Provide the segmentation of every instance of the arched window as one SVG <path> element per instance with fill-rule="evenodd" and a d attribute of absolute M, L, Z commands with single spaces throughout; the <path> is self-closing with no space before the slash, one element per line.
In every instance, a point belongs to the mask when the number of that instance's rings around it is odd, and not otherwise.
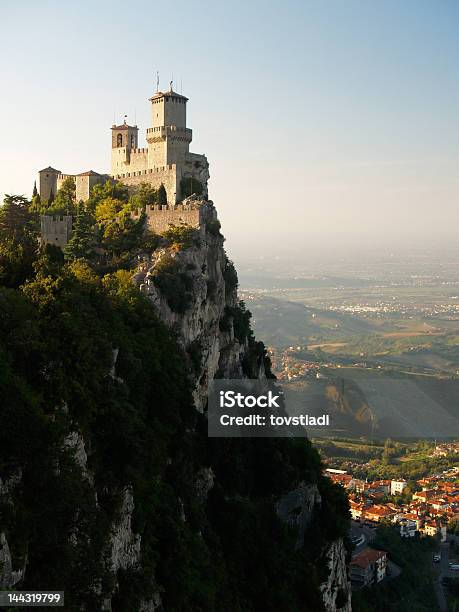
<path fill-rule="evenodd" d="M 135 135 L 133 134 L 131 134 L 131 148 L 135 148 Z"/>
<path fill-rule="evenodd" d="M 117 136 L 117 147 L 122 147 L 122 135 L 120 132 Z"/>

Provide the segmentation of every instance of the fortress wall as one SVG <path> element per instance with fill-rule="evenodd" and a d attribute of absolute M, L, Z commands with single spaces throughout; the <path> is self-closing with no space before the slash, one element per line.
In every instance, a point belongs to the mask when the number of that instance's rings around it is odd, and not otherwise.
<path fill-rule="evenodd" d="M 145 147 L 140 149 L 131 149 L 128 155 L 129 163 L 126 169 L 130 172 L 143 171 L 148 168 L 148 151 Z"/>
<path fill-rule="evenodd" d="M 114 175 L 114 178 L 122 182 L 129 187 L 136 187 L 143 183 L 147 183 L 158 189 L 163 182 L 167 195 L 168 203 L 175 204 L 178 194 L 178 184 L 175 164 L 163 167 L 145 170 L 141 170 L 134 172 L 127 172 Z"/>
<path fill-rule="evenodd" d="M 104 174 L 105 175 L 86 175 L 76 176 L 76 201 L 79 202 L 80 200 L 85 201 L 89 199 L 91 190 L 93 186 L 99 183 L 103 184 L 110 178 L 109 176 Z"/>
<path fill-rule="evenodd" d="M 112 174 L 120 174 L 128 172 L 132 173 L 146 170 L 148 167 L 148 148 L 141 148 L 131 149 L 124 147 L 112 148 L 112 161 L 111 170 Z"/>
<path fill-rule="evenodd" d="M 40 241 L 41 245 L 50 244 L 60 247 L 62 250 L 66 245 L 70 238 L 72 230 L 72 216 L 68 215 L 60 216 L 40 215 L 41 235 Z"/>
<path fill-rule="evenodd" d="M 73 179 L 75 182 L 75 175 L 65 174 L 59 174 L 57 177 L 56 186 L 58 191 L 61 188 L 65 180 L 69 178 Z M 56 195 L 56 192 L 53 194 Z"/>
<path fill-rule="evenodd" d="M 201 224 L 201 212 L 199 208 L 195 209 L 191 209 L 188 207 L 179 206 L 176 208 L 147 207 L 146 213 L 147 217 L 147 226 L 150 231 L 157 234 L 161 234 L 168 229 L 170 225 L 178 225 L 185 224 L 197 228 L 199 228 Z"/>

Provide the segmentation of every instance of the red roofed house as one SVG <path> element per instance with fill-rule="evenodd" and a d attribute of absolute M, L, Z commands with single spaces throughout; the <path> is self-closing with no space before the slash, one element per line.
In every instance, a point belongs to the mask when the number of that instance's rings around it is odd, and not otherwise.
<path fill-rule="evenodd" d="M 375 505 L 365 509 L 365 518 L 371 521 L 378 522 L 383 519 L 388 519 L 395 514 L 394 510 L 384 505 Z"/>
<path fill-rule="evenodd" d="M 380 582 L 386 576 L 387 560 L 387 552 L 376 550 L 370 548 L 366 548 L 355 556 L 350 563 L 350 574 L 351 582 L 357 586 L 365 586 Z"/>

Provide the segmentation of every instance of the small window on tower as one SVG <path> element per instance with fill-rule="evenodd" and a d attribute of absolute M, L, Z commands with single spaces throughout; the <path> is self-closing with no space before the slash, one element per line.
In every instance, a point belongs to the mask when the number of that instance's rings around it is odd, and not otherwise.
<path fill-rule="evenodd" d="M 122 147 L 122 135 L 121 133 L 117 135 L 117 147 Z"/>
<path fill-rule="evenodd" d="M 135 148 L 135 138 L 134 134 L 131 134 L 131 148 Z"/>

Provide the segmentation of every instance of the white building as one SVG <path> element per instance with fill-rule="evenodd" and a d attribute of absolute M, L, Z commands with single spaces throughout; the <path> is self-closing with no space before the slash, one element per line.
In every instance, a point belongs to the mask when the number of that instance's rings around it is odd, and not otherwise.
<path fill-rule="evenodd" d="M 402 494 L 407 484 L 406 480 L 402 479 L 398 479 L 400 480 L 391 480 L 390 490 L 390 494 L 393 495 L 398 495 Z"/>

